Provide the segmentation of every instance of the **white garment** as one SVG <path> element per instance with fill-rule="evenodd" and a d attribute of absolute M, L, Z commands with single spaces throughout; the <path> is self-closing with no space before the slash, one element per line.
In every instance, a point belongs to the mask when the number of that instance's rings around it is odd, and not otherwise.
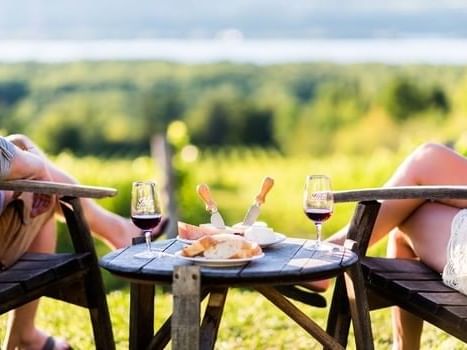
<path fill-rule="evenodd" d="M 5 209 L 5 193 L 4 191 L 0 191 L 0 215 L 2 214 L 4 209 Z"/>
<path fill-rule="evenodd" d="M 16 148 L 13 143 L 12 143 L 3 137 L 0 136 L 0 179 L 2 179 L 6 177 L 9 173 L 11 168 L 11 163 L 16 153 Z"/>
<path fill-rule="evenodd" d="M 451 228 L 451 235 L 447 247 L 447 262 L 442 274 L 443 282 L 448 286 L 462 293 L 467 295 L 467 209 L 461 209 L 455 216 L 452 221 Z"/>
<path fill-rule="evenodd" d="M 16 147 L 11 142 L 0 136 L 0 180 L 4 178 L 9 174 L 11 167 L 11 163 L 16 153 Z M 0 191 L 0 216 L 3 211 L 5 207 L 5 195 L 4 191 Z"/>

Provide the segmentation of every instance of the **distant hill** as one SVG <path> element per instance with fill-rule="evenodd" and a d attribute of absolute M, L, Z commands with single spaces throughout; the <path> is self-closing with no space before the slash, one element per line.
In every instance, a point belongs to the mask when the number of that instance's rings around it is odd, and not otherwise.
<path fill-rule="evenodd" d="M 212 38 L 228 28 L 235 28 L 248 38 L 311 38 L 402 37 L 467 37 L 467 4 L 461 1 L 407 0 L 393 0 L 388 2 L 359 0 L 341 1 L 295 0 L 291 1 L 273 0 L 237 0 L 233 1 L 145 0 L 82 0 L 78 1 L 62 0 L 0 0 L 0 39 L 19 39 L 68 38 L 83 39 L 106 38 Z"/>

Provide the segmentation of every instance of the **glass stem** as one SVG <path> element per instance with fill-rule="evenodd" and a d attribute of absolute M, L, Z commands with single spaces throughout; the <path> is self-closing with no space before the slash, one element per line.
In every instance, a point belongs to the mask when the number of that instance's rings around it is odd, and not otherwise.
<path fill-rule="evenodd" d="M 315 226 L 316 224 L 317 240 L 316 244 L 319 245 L 321 242 L 322 225 L 321 223 L 320 223 L 316 223 Z"/>
<path fill-rule="evenodd" d="M 151 250 L 151 231 L 145 231 L 144 234 L 145 234 L 145 238 L 147 250 L 149 253 Z"/>

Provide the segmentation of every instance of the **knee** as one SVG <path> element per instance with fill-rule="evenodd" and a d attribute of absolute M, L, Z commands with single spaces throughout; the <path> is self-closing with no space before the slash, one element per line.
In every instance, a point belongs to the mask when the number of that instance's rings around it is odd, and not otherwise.
<path fill-rule="evenodd" d="M 405 165 L 408 169 L 412 169 L 413 174 L 421 173 L 422 174 L 430 170 L 433 165 L 438 164 L 442 164 L 447 158 L 448 153 L 452 153 L 453 151 L 447 147 L 441 144 L 435 143 L 425 143 L 416 148 L 412 154 L 406 159 Z"/>
<path fill-rule="evenodd" d="M 450 149 L 443 145 L 438 143 L 429 142 L 421 145 L 414 151 L 414 158 L 418 160 L 431 159 L 432 161 L 434 157 L 438 157 L 441 155 L 445 154 L 447 152 L 451 152 Z"/>

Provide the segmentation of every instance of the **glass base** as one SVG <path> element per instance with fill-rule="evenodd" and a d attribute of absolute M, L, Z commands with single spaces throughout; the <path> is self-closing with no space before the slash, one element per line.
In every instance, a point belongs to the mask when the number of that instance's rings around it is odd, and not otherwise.
<path fill-rule="evenodd" d="M 144 259 L 151 259 L 158 258 L 162 257 L 163 253 L 159 251 L 151 250 L 145 250 L 134 255 L 135 258 Z"/>
<path fill-rule="evenodd" d="M 315 240 L 308 240 L 304 248 L 309 250 L 316 251 L 332 251 L 334 248 L 335 247 L 331 245 L 326 243 L 326 242 Z"/>

